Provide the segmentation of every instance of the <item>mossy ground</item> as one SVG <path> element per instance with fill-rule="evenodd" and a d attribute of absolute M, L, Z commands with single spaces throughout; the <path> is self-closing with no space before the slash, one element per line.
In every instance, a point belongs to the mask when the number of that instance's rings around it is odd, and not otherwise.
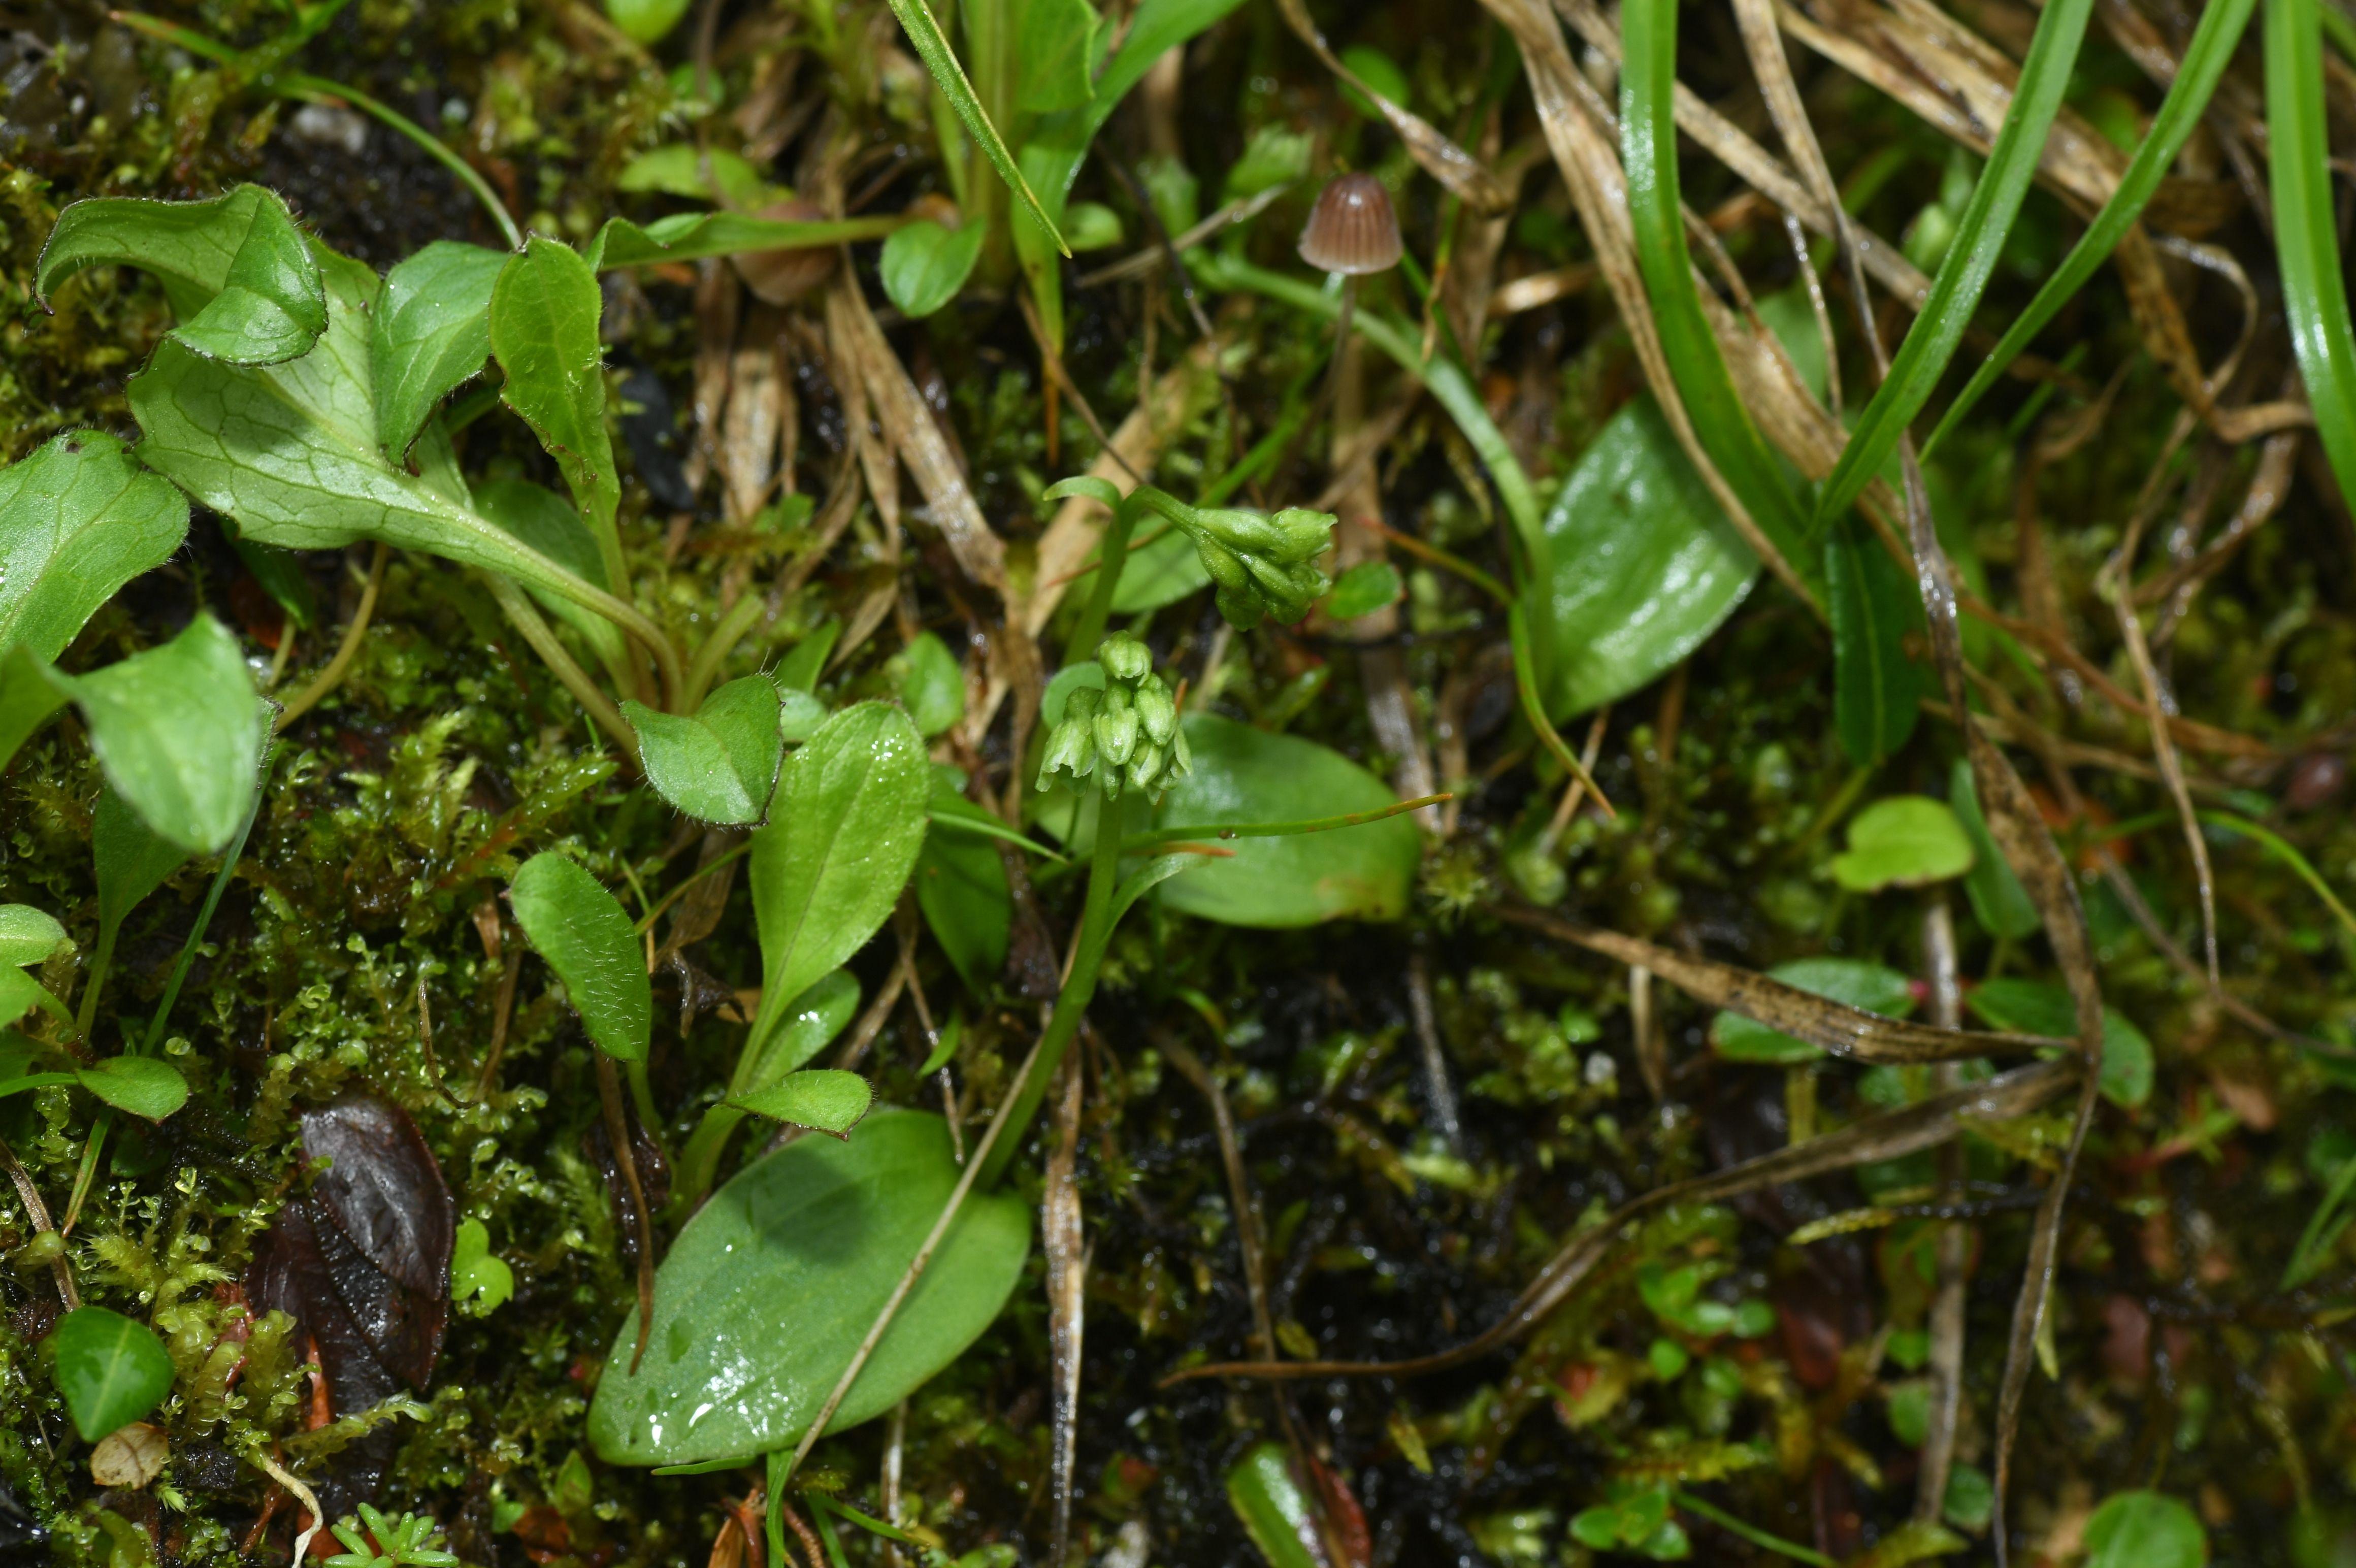
<path fill-rule="evenodd" d="M 1173 1566 L 1248 1561 L 1224 1477 L 1236 1456 L 1274 1428 L 1264 1389 L 1156 1381 L 1189 1359 L 1239 1350 L 1250 1330 L 1226 1189 L 1203 1098 L 1163 1056 L 1180 1036 L 1215 1067 L 1244 1129 L 1288 1348 L 1340 1359 L 1437 1349 L 1490 1321 L 1580 1219 L 1638 1192 L 1829 1126 L 1910 1087 L 1891 1073 L 1739 1067 L 1703 1049 L 1707 1014 L 1669 994 L 1665 1105 L 1640 1081 L 1624 974 L 1497 926 L 1484 911 L 1519 887 L 1588 918 L 1766 965 L 1823 951 L 1920 971 L 1919 906 L 1843 895 L 1826 875 L 1850 769 L 1832 736 L 1830 655 L 1815 626 L 1764 588 L 1688 667 L 1615 711 L 1600 781 L 1622 814 L 1570 823 L 1549 851 L 1531 847 L 1559 794 L 1508 736 L 1495 682 L 1463 704 L 1476 769 L 1460 832 L 1429 861 L 1405 923 L 1272 936 L 1141 918 L 1115 946 L 1090 1055 L 1080 1175 L 1093 1249 L 1079 1470 L 1087 1533 L 1101 1552 L 1131 1520 Z M 265 1332 L 235 1358 L 218 1347 L 254 1238 L 296 1176 L 299 1108 L 362 1088 L 402 1102 L 439 1156 L 462 1212 L 487 1224 L 516 1296 L 487 1314 L 461 1308 L 433 1388 L 397 1415 L 402 1445 L 380 1504 L 432 1511 L 468 1563 L 700 1563 L 748 1477 L 658 1477 L 594 1463 L 584 1449 L 584 1407 L 632 1289 L 597 1155 L 592 1058 L 572 1015 L 528 972 L 488 1092 L 477 1095 L 505 961 L 487 933 L 506 876 L 525 855 L 566 845 L 611 884 L 666 885 L 692 865 L 701 834 L 630 789 L 574 708 L 466 577 L 423 558 L 394 555 L 373 624 L 341 689 L 287 736 L 261 819 L 169 1025 L 166 1050 L 196 1086 L 187 1111 L 145 1133 L 117 1129 L 71 1240 L 87 1297 L 143 1316 L 167 1335 L 182 1371 L 160 1417 L 173 1456 L 145 1493 L 99 1492 L 48 1380 L 38 1345 L 59 1305 L 45 1272 L 0 1275 L 0 1562 L 240 1561 L 270 1483 L 241 1455 L 324 1458 L 345 1427 L 307 1434 L 303 1369 Z M 2343 1065 L 2257 1037 L 2228 1018 L 2158 950 L 2111 884 L 2084 885 L 2110 1000 L 2158 1047 L 2158 1087 L 2147 1105 L 2099 1122 L 2065 1242 L 2051 1364 L 2022 1431 L 2020 1519 L 2033 1538 L 2120 1487 L 2159 1484 L 2205 1512 L 2222 1561 L 2252 1564 L 2349 1561 L 2356 1449 L 2351 1444 L 2343 1251 L 2303 1295 L 2273 1283 L 2324 1180 L 2355 1144 Z M 1740 1471 L 1721 1495 L 1774 1534 L 1846 1552 L 1912 1501 L 1904 1365 L 1866 1352 L 1920 1331 L 1927 1299 L 1928 1221 L 1909 1219 L 1796 1250 L 1776 1240 L 1791 1224 L 1862 1201 L 1858 1185 L 1834 1178 L 1662 1222 L 1651 1255 L 1726 1266 L 1719 1295 L 1772 1303 L 1775 1332 L 1724 1347 L 1700 1374 L 1655 1382 L 1633 1268 L 1557 1317 L 1514 1356 L 1457 1374 L 1303 1386 L 1290 1398 L 1312 1445 L 1363 1508 L 1374 1562 L 1573 1562 L 1562 1521 L 1599 1498 L 1604 1468 L 1650 1453 L 1664 1472 L 1701 1478 L 1729 1438 L 1763 1438 L 1776 1460 Z M 379 126 L 356 156 L 290 127 L 295 109 L 103 22 L 91 6 L 26 6 L 37 67 L 0 111 L 7 320 L 0 325 L 0 456 L 23 456 L 52 432 L 91 424 L 130 434 L 124 381 L 168 322 L 159 295 L 136 274 L 88 274 L 44 309 L 29 295 L 32 261 L 58 207 L 81 194 L 172 195 L 255 178 L 336 246 L 380 266 L 434 237 L 491 238 L 480 212 L 432 161 Z M 651 65 L 577 0 L 359 0 L 305 56 L 431 125 L 464 126 L 470 155 L 530 225 L 584 239 L 619 199 L 613 179 L 631 153 L 681 134 L 692 79 Z M 2178 636 L 2175 678 L 2184 711 L 2304 755 L 2343 752 L 2356 706 L 2348 521 L 2308 487 L 2193 606 Z M 911 1403 L 905 1430 L 905 1509 L 958 1552 L 1002 1543 L 1044 1561 L 1047 1317 L 1035 1276 L 974 1351 Z M 1035 533 L 1048 462 L 1037 360 L 1006 301 L 975 301 L 894 339 L 966 453 L 986 513 L 1017 541 Z M 2092 585 L 2174 409 L 2113 291 L 2090 295 L 2078 325 L 2096 363 L 2132 362 L 2104 439 L 2038 478 L 2064 612 L 2082 628 L 2108 624 Z M 2351 1038 L 2350 940 L 2293 873 L 2243 842 L 2216 843 L 2225 963 L 2238 993 L 2308 1033 Z M 1483 391 L 1547 484 L 1639 378 L 1600 295 L 1573 296 L 1492 341 Z M 0 897 L 57 911 L 80 944 L 47 978 L 76 994 L 97 918 L 87 839 L 99 778 L 79 735 L 54 728 L 0 784 Z M 1251 5 L 1205 48 L 1190 89 L 1233 110 L 1187 116 L 1190 161 L 1225 168 L 1258 124 L 1340 123 L 1327 80 Z M 166 571 L 135 585 L 75 645 L 95 664 L 166 637 L 200 606 L 248 633 L 265 668 L 280 617 L 202 514 Z M 1239 639 L 1221 698 L 1234 712 L 1372 757 L 1357 662 L 1315 635 Z M 2019 449 L 1993 419 L 1940 463 L 1955 553 L 2000 594 L 2018 592 Z M 1443 423 L 1419 416 L 1385 470 L 1394 525 L 1474 555 L 1495 553 L 1484 499 Z M 1971 1294 L 1963 1458 L 1985 1466 L 2000 1355 L 2029 1217 L 1996 1201 Z M 1414 0 L 1370 8 L 1353 38 L 1378 43 L 1441 103 L 1470 101 L 1502 45 Z M 1409 680 L 1428 703 L 1502 634 L 1483 601 L 1443 574 L 1411 572 L 1405 637 Z M 130 923 L 101 1015 L 100 1039 L 129 1029 L 155 1006 L 211 869 L 186 867 Z M 1076 295 L 1069 363 L 1102 409 L 1134 401 L 1143 328 L 1135 289 Z M 616 358 L 652 370 L 683 401 L 695 341 L 689 287 L 666 278 L 618 285 Z M 72 1186 L 90 1133 L 88 1104 L 53 1089 L 0 1102 L 4 1136 L 53 1206 Z M 654 1083 L 674 1148 L 718 1091 L 740 1028 L 658 1029 Z M 1824 124 L 1837 161 L 1891 144 L 1914 154 L 1886 201 L 1934 199 L 1944 149 L 1860 89 Z M 872 514 L 773 628 L 779 652 L 888 575 Z M 1433 1133 L 1404 975 L 1420 961 L 1434 994 L 1465 1118 L 1462 1153 Z M 1265 309 L 1240 328 L 1241 412 L 1250 420 L 1313 352 L 1301 323 Z M 976 1007 L 960 1092 L 969 1116 L 992 1103 L 1028 1039 L 1012 993 Z M 2126 876 L 2180 941 L 2198 929 L 2181 842 L 2155 831 L 2133 839 Z M 2356 860 L 2338 801 L 2302 816 L 2257 793 L 2240 803 L 2288 832 L 2336 887 Z M 367 561 L 325 554 L 307 563 L 323 624 L 299 640 L 289 682 L 322 662 Z M 2094 810 L 2062 830 L 2077 849 L 2098 826 L 2166 808 L 2142 779 L 2082 769 Z M 886 1100 L 937 1104 L 911 1021 L 895 1019 L 871 1058 Z M 1583 253 L 1558 193 L 1526 201 L 1513 240 L 1524 262 L 1553 265 Z M 882 1423 L 818 1450 L 819 1477 L 872 1504 L 885 1438 Z M 1230 413 L 1215 406 L 1175 447 L 1164 481 L 1182 492 L 1232 449 Z M 969 610 L 931 552 L 908 575 L 915 619 L 962 638 Z M 723 554 L 669 568 L 669 613 L 690 627 L 716 614 Z M 2145 755 L 2141 731 L 2093 700 L 2040 714 L 2089 742 Z M 800 408 L 815 464 L 841 461 L 843 430 L 822 374 L 804 377 Z M 1875 786 L 1940 791 L 1955 751 L 1944 735 L 1918 741 Z M 272 25 L 272 7 L 204 3 L 175 19 L 251 43 Z M 906 119 L 890 82 L 837 83 L 881 146 Z M 1155 639 L 1185 666 L 1214 635 L 1208 609 L 1192 604 L 1156 618 Z M 737 984 L 759 971 L 740 922 L 697 953 L 701 970 Z M 1734 91 L 1740 51 L 1704 29 L 1692 46 L 1704 91 Z M 885 648 L 871 646 L 830 677 L 830 693 L 886 690 Z M 632 486 L 625 535 L 651 567 L 668 522 Z M 475 463 L 541 467 L 521 440 L 471 433 Z M 1965 919 L 1976 976 L 2026 961 Z M 1781 235 L 1769 225 L 1730 242 L 1772 283 Z M 2032 206 L 2027 249 L 2052 251 L 2059 209 Z M 871 996 L 894 961 L 887 939 L 855 963 Z M 1697 1526 L 1707 1560 L 1742 1562 L 1754 1549 Z M 0 1198 L 0 1252 L 27 1239 L 22 1208 Z M 2228 460 L 2219 493 L 2238 494 L 2251 451 Z M 936 997 L 958 982 L 935 955 L 923 976 Z M 1063 465 L 1093 450 L 1064 420 Z"/>

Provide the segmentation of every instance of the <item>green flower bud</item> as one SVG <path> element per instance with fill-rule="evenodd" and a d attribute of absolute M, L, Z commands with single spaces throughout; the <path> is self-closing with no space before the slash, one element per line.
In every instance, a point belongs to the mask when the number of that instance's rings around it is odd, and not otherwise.
<path fill-rule="evenodd" d="M 1067 773 L 1076 780 L 1086 777 L 1095 768 L 1096 747 L 1091 719 L 1067 712 L 1066 716 L 1050 733 L 1035 787 L 1044 791 L 1049 788 L 1052 777 L 1058 772 Z"/>
<path fill-rule="evenodd" d="M 1135 747 L 1141 729 L 1130 690 L 1124 686 L 1113 686 L 1107 691 L 1102 709 L 1095 720 L 1094 732 L 1098 747 L 1108 764 L 1118 767 L 1126 763 Z"/>
<path fill-rule="evenodd" d="M 1224 618 L 1236 629 L 1248 631 L 1257 627 L 1266 615 L 1266 607 L 1260 598 L 1247 583 L 1238 589 L 1221 585 L 1215 595 L 1216 604 Z"/>
<path fill-rule="evenodd" d="M 1145 644 L 1132 635 L 1123 632 L 1108 636 L 1098 650 L 1098 659 L 1110 680 L 1134 684 L 1151 671 L 1151 656 Z"/>
<path fill-rule="evenodd" d="M 1141 789 L 1149 789 L 1161 772 L 1166 757 L 1166 749 L 1147 741 L 1137 747 L 1126 767 L 1126 781 L 1130 787 Z"/>
<path fill-rule="evenodd" d="M 1331 532 L 1338 521 L 1334 515 L 1295 507 L 1280 510 L 1269 521 L 1281 538 L 1281 548 L 1269 553 L 1276 559 L 1288 564 L 1308 562 L 1325 551 L 1331 542 Z"/>
<path fill-rule="evenodd" d="M 1148 736 L 1155 745 L 1167 745 L 1177 725 L 1177 714 L 1170 691 L 1158 676 L 1149 672 L 1139 685 L 1134 701 L 1135 709 Z"/>
<path fill-rule="evenodd" d="M 1092 722 L 1098 712 L 1104 694 L 1103 688 L 1082 685 L 1075 685 L 1066 695 L 1064 717 L 1066 722 L 1076 720 L 1085 723 Z"/>
<path fill-rule="evenodd" d="M 1244 591 L 1249 577 L 1242 563 L 1234 553 L 1205 534 L 1195 537 L 1198 556 L 1210 578 L 1225 591 Z"/>
<path fill-rule="evenodd" d="M 1174 778 L 1191 773 L 1191 749 L 1183 725 L 1173 731 L 1171 745 L 1171 777 Z"/>

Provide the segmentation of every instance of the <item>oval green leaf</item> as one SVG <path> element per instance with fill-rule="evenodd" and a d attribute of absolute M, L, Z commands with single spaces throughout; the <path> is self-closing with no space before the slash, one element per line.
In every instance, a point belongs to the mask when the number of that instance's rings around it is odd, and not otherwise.
<path fill-rule="evenodd" d="M 1816 957 L 1791 961 L 1768 970 L 1767 976 L 1812 993 L 1894 1019 L 1907 1017 L 1916 1005 L 1908 976 L 1883 965 L 1839 957 Z M 1736 1013 L 1721 1011 L 1712 1019 L 1708 1036 L 1718 1054 L 1726 1059 L 1774 1064 L 1794 1064 L 1814 1061 L 1826 1055 L 1820 1047 L 1771 1028 Z"/>
<path fill-rule="evenodd" d="M 929 813 L 945 822 L 942 831 L 928 832 L 914 873 L 919 908 L 941 948 L 968 986 L 981 993 L 1005 962 L 1012 923 L 1012 888 L 996 843 L 983 833 L 958 830 L 956 820 L 988 822 L 992 827 L 1003 826 L 981 809 L 949 789 L 937 787 L 930 799 Z"/>
<path fill-rule="evenodd" d="M 1421 836 L 1410 819 L 1399 816 L 1324 832 L 1226 841 L 1233 858 L 1215 858 L 1163 886 L 1157 896 L 1170 908 L 1231 925 L 1263 928 L 1301 927 L 1336 918 L 1395 919 L 1405 914 L 1420 857 Z M 1274 736 L 1215 715 L 1196 714 L 1183 721 L 1193 756 L 1192 772 L 1173 782 L 1157 810 L 1157 826 L 1216 826 L 1297 821 L 1378 810 L 1396 804 L 1397 797 L 1382 780 L 1333 750 L 1295 736 Z"/>
<path fill-rule="evenodd" d="M 628 917 L 612 895 L 585 868 L 552 852 L 541 852 L 524 864 L 510 887 L 510 899 L 519 927 L 559 977 L 593 1042 L 612 1058 L 630 1063 L 646 1059 L 651 1031 L 651 995 L 641 942 Z"/>
<path fill-rule="evenodd" d="M 0 905 L 0 965 L 21 966 L 42 962 L 68 942 L 67 933 L 59 922 L 45 912 L 26 904 Z"/>
<path fill-rule="evenodd" d="M 768 676 L 756 674 L 731 682 L 715 690 L 692 717 L 664 714 L 630 700 L 622 706 L 637 734 L 648 781 L 663 798 L 691 817 L 715 823 L 747 824 L 759 821 L 769 804 L 784 754 L 779 691 Z"/>
<path fill-rule="evenodd" d="M 1853 892 L 1868 893 L 1893 886 L 1916 887 L 1965 874 L 1976 860 L 1972 843 L 1954 811 L 1944 802 L 1920 795 L 1901 795 L 1875 801 L 1854 817 L 1847 829 L 1847 852 L 1833 859 L 1832 873 L 1838 885 Z"/>
<path fill-rule="evenodd" d="M 1292 1474 L 1285 1446 L 1270 1442 L 1254 1445 L 1226 1475 L 1226 1488 L 1231 1507 L 1269 1568 L 1316 1568 L 1326 1560 L 1315 1512 L 1308 1497 Z"/>
<path fill-rule="evenodd" d="M 594 271 L 581 256 L 560 242 L 537 235 L 505 261 L 491 295 L 488 323 L 490 348 L 506 374 L 501 399 L 530 424 L 560 470 L 597 541 L 609 585 L 624 580 L 615 521 L 619 494 L 618 474 L 605 419 L 605 388 L 599 328 L 602 296 Z"/>
<path fill-rule="evenodd" d="M 20 644 L 43 661 L 56 660 L 98 608 L 128 581 L 160 564 L 178 548 L 188 529 L 187 499 L 168 482 L 142 469 L 113 436 L 88 431 L 61 435 L 0 473 L 0 649 Z"/>
<path fill-rule="evenodd" d="M 850 1142 L 806 1137 L 753 1165 L 720 1189 L 686 1226 L 657 1274 L 649 1348 L 636 1375 L 626 1370 L 637 1336 L 634 1312 L 620 1327 L 589 1414 L 589 1435 L 601 1458 L 618 1465 L 670 1465 L 757 1455 L 794 1444 L 815 1417 L 942 1211 L 959 1176 L 944 1122 L 927 1114 L 888 1109 L 875 1112 Z M 972 1193 L 828 1427 L 839 1433 L 887 1410 L 961 1353 L 994 1319 L 1020 1277 L 1029 1244 L 1028 1208 L 1014 1195 Z"/>
<path fill-rule="evenodd" d="M 956 657 L 938 636 L 926 631 L 916 636 L 892 662 L 889 670 L 901 700 L 923 737 L 930 738 L 946 731 L 965 716 L 967 681 Z"/>
<path fill-rule="evenodd" d="M 808 1069 L 790 1073 L 770 1087 L 731 1098 L 729 1105 L 773 1120 L 841 1137 L 846 1136 L 872 1107 L 873 1095 L 868 1081 L 854 1072 L 834 1069 Z"/>
<path fill-rule="evenodd" d="M 608 15 L 619 29 L 637 43 L 648 46 L 658 43 L 674 28 L 686 13 L 690 0 L 607 0 Z"/>
<path fill-rule="evenodd" d="M 912 318 L 923 318 L 939 310 L 958 295 L 979 260 L 986 229 L 980 223 L 966 223 L 953 231 L 930 220 L 918 220 L 894 231 L 883 246 L 880 274 L 887 295 L 903 313 Z"/>
<path fill-rule="evenodd" d="M 1575 465 L 1544 525 L 1549 546 L 1554 671 L 1547 707 L 1557 721 L 1582 713 L 1646 685 L 1691 654 L 1743 600 L 1759 571 L 1758 559 L 1720 510 L 1652 399 L 1640 396 L 1612 416 Z"/>
<path fill-rule="evenodd" d="M 754 833 L 749 875 L 764 961 L 764 999 L 746 1049 L 755 1049 L 806 989 L 863 946 L 888 917 L 912 869 L 925 832 L 928 768 L 924 744 L 905 713 L 884 703 L 859 703 L 830 718 L 782 768 L 768 824 Z"/>
<path fill-rule="evenodd" d="M 1965 993 L 1966 1007 L 1991 1028 L 2063 1038 L 2076 1036 L 2075 1004 L 2062 986 L 2012 977 L 2001 977 L 1986 981 Z M 2152 1043 L 2136 1026 L 2112 1008 L 2104 1009 L 2104 1053 L 2097 1083 L 2104 1096 L 2123 1108 L 2133 1109 L 2147 1101 L 2154 1082 L 2155 1064 Z"/>
<path fill-rule="evenodd" d="M 2105 1499 L 2088 1521 L 2085 1531 L 2086 1568 L 2201 1568 L 2210 1561 L 2209 1543 L 2198 1518 L 2185 1503 L 2155 1491 L 2136 1490 L 2114 1494 Z"/>
<path fill-rule="evenodd" d="M 82 1306 L 61 1316 L 55 1331 L 55 1381 L 77 1429 L 85 1441 L 94 1442 L 152 1412 L 171 1390 L 175 1367 L 164 1345 L 148 1327 L 102 1306 Z"/>
<path fill-rule="evenodd" d="M 509 259 L 505 252 L 449 241 L 435 241 L 389 269 L 371 325 L 370 369 L 378 412 L 380 442 L 394 459 L 402 458 L 444 396 L 482 371 L 490 352 L 489 312 L 494 288 Z"/>
<path fill-rule="evenodd" d="M 76 1072 L 80 1085 L 108 1106 L 157 1122 L 172 1115 L 187 1101 L 189 1087 L 178 1070 L 161 1059 L 121 1055 Z"/>

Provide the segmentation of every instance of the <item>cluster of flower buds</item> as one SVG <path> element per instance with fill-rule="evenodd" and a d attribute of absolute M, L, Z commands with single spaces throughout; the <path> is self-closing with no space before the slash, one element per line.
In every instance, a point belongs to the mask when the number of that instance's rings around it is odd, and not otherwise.
<path fill-rule="evenodd" d="M 1097 651 L 1105 678 L 1104 688 L 1076 686 L 1068 693 L 1063 716 L 1050 732 L 1036 786 L 1044 791 L 1058 772 L 1076 782 L 1095 774 L 1108 799 L 1118 799 L 1125 788 L 1143 790 L 1159 788 L 1190 770 L 1191 757 L 1172 693 L 1151 668 L 1151 653 L 1141 640 L 1124 632 L 1108 636 Z"/>
<path fill-rule="evenodd" d="M 1269 514 L 1246 509 L 1194 507 L 1153 487 L 1141 486 L 1126 497 L 1107 479 L 1084 475 L 1060 482 L 1044 492 L 1050 499 L 1084 496 L 1134 518 L 1146 512 L 1162 518 L 1188 535 L 1216 589 L 1216 601 L 1225 618 L 1239 629 L 1250 629 L 1269 616 L 1287 624 L 1302 619 L 1312 604 L 1331 590 L 1331 582 L 1313 563 L 1330 545 L 1334 515 L 1293 507 Z"/>

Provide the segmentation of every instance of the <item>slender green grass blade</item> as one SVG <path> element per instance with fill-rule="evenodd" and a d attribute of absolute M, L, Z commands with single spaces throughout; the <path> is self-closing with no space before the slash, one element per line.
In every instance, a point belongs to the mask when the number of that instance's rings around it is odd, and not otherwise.
<path fill-rule="evenodd" d="M 2323 44 L 2318 0 L 2267 0 L 2265 31 L 2265 62 L 2275 229 L 2283 294 L 2297 357 L 2323 446 L 2345 499 L 2356 505 L 2356 347 L 2336 235 L 2324 106 Z"/>
<path fill-rule="evenodd" d="M 2009 364 L 2093 275 L 2136 221 L 2199 122 L 2245 28 L 2257 0 L 2214 0 L 2202 14 L 2172 85 L 2113 195 L 2059 268 L 2051 274 L 1946 411 L 1922 451 L 1924 459 L 1977 402 Z"/>
<path fill-rule="evenodd" d="M 1805 511 L 1737 394 L 1698 297 L 1683 227 L 1673 114 L 1678 0 L 1630 0 L 1622 13 L 1622 139 L 1634 246 L 1665 354 L 1703 448 L 1766 537 L 1810 583 L 1821 579 L 1821 560 L 1804 545 L 1810 530 Z"/>
<path fill-rule="evenodd" d="M 1958 224 L 1956 238 L 1881 387 L 1863 412 L 1837 465 L 1819 490 L 1814 523 L 1818 530 L 1850 506 L 1883 468 L 1912 419 L 1927 401 L 1949 364 L 1997 261 L 2037 168 L 2049 129 L 2061 104 L 2091 15 L 2093 0 L 2051 0 L 2040 16 L 2010 106 Z"/>
<path fill-rule="evenodd" d="M 999 174 L 1066 258 L 1072 253 L 1059 229 L 1029 184 L 989 116 L 926 0 L 890 0 L 892 7 L 942 93 Z"/>

